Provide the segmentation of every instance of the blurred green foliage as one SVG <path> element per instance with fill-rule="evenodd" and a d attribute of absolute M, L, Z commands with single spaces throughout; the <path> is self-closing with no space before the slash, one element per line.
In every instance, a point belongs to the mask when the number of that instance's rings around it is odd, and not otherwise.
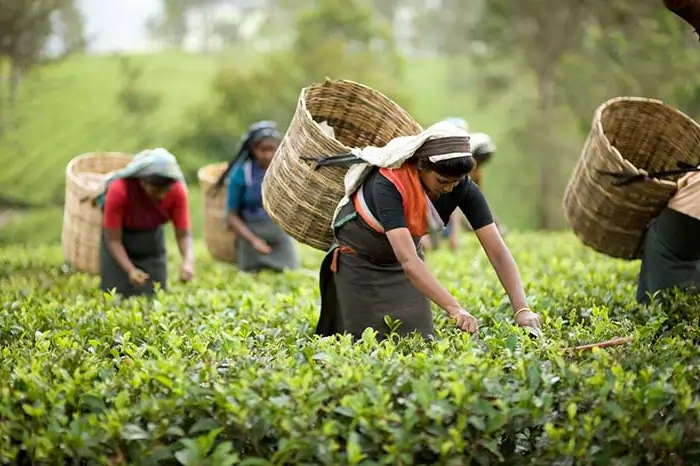
<path fill-rule="evenodd" d="M 196 170 L 204 164 L 231 158 L 243 131 L 256 120 L 275 118 L 284 129 L 293 114 L 301 88 L 329 77 L 355 80 L 376 88 L 410 111 L 423 126 L 448 116 L 464 116 L 474 131 L 485 131 L 494 138 L 499 151 L 487 170 L 484 189 L 492 206 L 504 223 L 517 229 L 565 227 L 560 198 L 582 148 L 595 108 L 610 97 L 632 95 L 658 98 L 695 117 L 700 113 L 700 56 L 692 29 L 658 3 L 633 8 L 620 0 L 514 2 L 487 0 L 467 4 L 446 0 L 440 6 L 408 0 L 344 1 L 278 0 L 276 10 L 248 5 L 248 12 L 262 15 L 260 31 L 244 39 L 239 24 L 234 43 L 215 49 L 202 46 L 203 52 L 170 51 L 129 57 L 130 65 L 141 72 L 137 83 L 125 84 L 118 56 L 80 56 L 38 67 L 23 77 L 12 121 L 0 138 L 0 206 L 43 208 L 62 205 L 65 166 L 72 157 L 85 152 L 110 150 L 136 152 L 151 144 L 168 147 L 179 157 L 191 185 L 197 184 Z M 170 0 L 167 19 L 152 31 L 173 47 L 187 30 L 178 14 L 211 12 L 217 1 Z M 128 87 L 132 109 L 157 99 L 140 118 L 123 114 L 124 92 Z M 414 8 L 412 23 L 406 23 L 406 8 Z M 1 74 L 9 69 L 0 62 Z"/>

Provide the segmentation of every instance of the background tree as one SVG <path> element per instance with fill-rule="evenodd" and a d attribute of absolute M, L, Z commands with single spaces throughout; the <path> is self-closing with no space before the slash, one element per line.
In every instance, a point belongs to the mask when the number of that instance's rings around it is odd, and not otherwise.
<path fill-rule="evenodd" d="M 15 104 L 20 79 L 29 69 L 47 59 L 45 46 L 48 40 L 57 29 L 62 31 L 64 42 L 63 55 L 84 48 L 84 40 L 82 30 L 82 19 L 72 0 L 28 0 L 20 2 L 9 0 L 0 0 L 0 58 L 7 60 L 10 68 L 9 91 L 10 102 Z"/>
<path fill-rule="evenodd" d="M 188 18 L 188 14 L 192 7 L 193 0 L 162 0 L 162 13 L 148 20 L 147 27 L 152 37 L 162 41 L 170 47 L 182 47 L 189 31 Z"/>
<path fill-rule="evenodd" d="M 83 50 L 85 46 L 82 17 L 73 0 L 0 0 L 0 75 L 1 81 L 7 82 L 7 87 L 0 90 L 0 141 L 14 121 L 14 112 L 17 106 L 19 89 L 23 77 L 33 68 L 47 61 L 65 58 L 70 53 Z M 61 40 L 61 49 L 54 55 L 47 54 L 46 44 L 56 33 Z"/>
<path fill-rule="evenodd" d="M 394 48 L 392 37 L 386 25 L 375 17 L 367 4 L 358 0 L 320 0 L 315 7 L 304 10 L 299 14 L 292 49 L 268 54 L 250 66 L 237 64 L 220 69 L 212 84 L 213 97 L 192 110 L 192 123 L 175 145 L 180 153 L 187 154 L 184 168 L 193 176 L 197 166 L 206 161 L 227 160 L 233 155 L 239 137 L 251 123 L 264 119 L 274 119 L 284 129 L 292 118 L 301 88 L 315 82 L 322 82 L 326 77 L 352 79 L 378 88 L 405 104 L 407 99 L 398 94 L 396 83 L 401 74 L 401 62 Z"/>

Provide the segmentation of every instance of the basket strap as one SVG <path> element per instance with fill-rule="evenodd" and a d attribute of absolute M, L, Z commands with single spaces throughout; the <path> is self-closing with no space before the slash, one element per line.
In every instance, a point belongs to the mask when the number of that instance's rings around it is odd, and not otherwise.
<path fill-rule="evenodd" d="M 316 163 L 314 170 L 318 170 L 320 168 L 324 166 L 346 166 L 354 164 L 362 163 L 366 163 L 364 160 L 351 153 L 346 154 L 331 156 L 323 158 L 315 157 L 300 157 L 301 160 L 312 161 Z"/>
<path fill-rule="evenodd" d="M 358 215 L 357 211 L 354 211 L 337 220 L 333 226 L 336 229 L 341 227 L 347 223 L 355 219 Z"/>
<path fill-rule="evenodd" d="M 356 192 L 353 198 L 354 207 L 361 218 L 374 230 L 378 233 L 384 233 L 384 229 L 381 224 L 372 213 L 368 207 L 365 199 L 363 193 L 363 187 L 361 186 Z"/>
<path fill-rule="evenodd" d="M 244 167 L 243 165 L 244 173 L 244 180 L 246 187 L 252 186 L 252 161 L 250 158 L 244 162 Z"/>
<path fill-rule="evenodd" d="M 652 173 L 613 172 L 602 170 L 596 170 L 600 174 L 610 176 L 616 178 L 618 181 L 611 183 L 616 186 L 622 186 L 651 179 L 660 179 L 681 174 L 700 171 L 700 165 L 694 166 L 681 162 L 678 163 L 679 168 L 674 170 L 668 170 Z"/>

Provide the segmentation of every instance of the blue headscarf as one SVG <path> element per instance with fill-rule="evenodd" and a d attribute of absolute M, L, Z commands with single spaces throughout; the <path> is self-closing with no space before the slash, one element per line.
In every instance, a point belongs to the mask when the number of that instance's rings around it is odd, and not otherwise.
<path fill-rule="evenodd" d="M 95 203 L 101 210 L 104 206 L 107 189 L 112 182 L 118 179 L 133 178 L 137 178 L 154 175 L 162 176 L 168 178 L 178 181 L 183 181 L 184 177 L 183 173 L 177 162 L 176 157 L 164 148 L 158 148 L 150 150 L 145 150 L 135 155 L 132 161 L 124 168 L 115 172 L 105 181 L 104 188 L 99 195 L 95 198 Z"/>
<path fill-rule="evenodd" d="M 456 117 L 450 117 L 443 120 L 445 121 L 453 124 L 467 131 L 468 131 L 468 124 L 466 120 L 462 118 Z"/>
<path fill-rule="evenodd" d="M 279 141 L 282 139 L 282 135 L 278 129 L 276 122 L 269 120 L 264 120 L 252 124 L 241 138 L 239 145 L 239 150 L 229 163 L 226 170 L 222 174 L 212 189 L 217 189 L 222 186 L 231 170 L 239 163 L 243 163 L 252 156 L 251 150 L 257 142 L 267 138 L 273 138 Z"/>

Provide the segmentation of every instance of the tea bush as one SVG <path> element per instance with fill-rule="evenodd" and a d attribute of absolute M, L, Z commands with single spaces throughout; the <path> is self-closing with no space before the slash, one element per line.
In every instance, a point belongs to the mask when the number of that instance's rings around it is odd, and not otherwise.
<path fill-rule="evenodd" d="M 0 464 L 279 465 L 283 464 L 606 465 L 698 464 L 700 457 L 698 321 L 700 300 L 680 296 L 642 308 L 633 299 L 638 264 L 611 260 L 585 249 L 569 234 L 514 234 L 507 239 L 522 271 L 532 306 L 545 318 L 545 335 L 535 340 L 512 324 L 512 313 L 488 261 L 472 237 L 465 237 L 463 250 L 456 254 L 440 249 L 427 258 L 431 268 L 481 323 L 477 337 L 458 332 L 441 311 L 435 311 L 438 339 L 430 344 L 413 338 L 376 343 L 369 332 L 354 346 L 348 338 L 320 339 L 312 336 L 318 311 L 317 268 L 322 253 L 303 249 L 303 269 L 281 275 L 263 274 L 257 277 L 239 273 L 231 266 L 212 262 L 200 243 L 196 284 L 176 285 L 152 300 L 124 301 L 96 290 L 97 279 L 73 273 L 62 265 L 60 247 L 0 250 Z M 634 343 L 586 352 L 567 352 L 564 348 L 629 335 Z M 176 272 L 175 247 L 171 247 L 171 271 Z"/>

